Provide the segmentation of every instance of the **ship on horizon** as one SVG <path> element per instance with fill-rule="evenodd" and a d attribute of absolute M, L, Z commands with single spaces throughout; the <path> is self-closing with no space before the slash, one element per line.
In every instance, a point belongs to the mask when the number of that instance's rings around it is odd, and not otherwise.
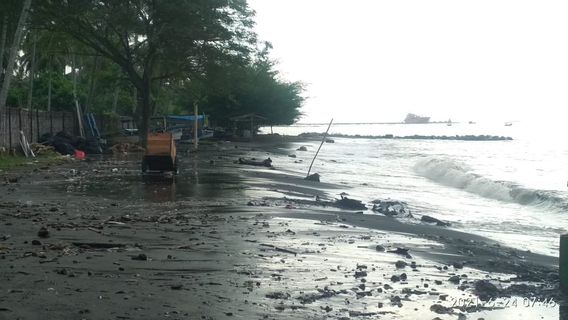
<path fill-rule="evenodd" d="M 411 113 L 409 113 L 404 120 L 404 123 L 407 124 L 420 124 L 429 123 L 430 119 L 430 117 L 421 116 Z"/>

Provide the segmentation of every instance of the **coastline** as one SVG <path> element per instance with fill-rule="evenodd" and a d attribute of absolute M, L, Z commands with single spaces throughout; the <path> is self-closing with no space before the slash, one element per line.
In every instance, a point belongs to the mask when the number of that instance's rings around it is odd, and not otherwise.
<path fill-rule="evenodd" d="M 0 294 L 0 317 L 31 319 L 42 313 L 45 319 L 73 319 L 80 317 L 91 319 L 166 317 L 180 319 L 198 315 L 215 318 L 243 317 L 250 318 L 341 318 L 348 317 L 441 318 L 454 319 L 462 314 L 491 320 L 491 312 L 502 312 L 503 308 L 490 308 L 480 305 L 461 305 L 461 298 L 476 299 L 487 291 L 493 299 L 524 299 L 529 292 L 538 300 L 559 302 L 556 258 L 505 247 L 484 237 L 426 224 L 409 224 L 391 217 L 319 206 L 313 199 L 316 195 L 331 199 L 346 186 L 306 181 L 296 175 L 277 169 L 260 168 L 235 164 L 235 159 L 277 152 L 276 147 L 299 138 L 251 142 L 217 143 L 205 146 L 197 153 L 183 154 L 181 175 L 174 180 L 158 177 L 144 180 L 140 175 L 137 156 L 70 163 L 29 172 L 1 173 L 18 176 L 18 182 L 2 184 L 0 212 L 3 222 L 0 227 L 0 273 L 7 289 Z M 534 316 L 558 314 L 559 308 L 547 306 L 530 310 Z M 38 238 L 37 231 L 45 225 L 50 233 L 48 238 Z M 488 279 L 495 288 L 479 288 L 480 281 Z M 408 249 L 409 256 L 392 253 L 397 248 Z M 257 206 L 246 205 L 251 201 L 262 203 Z M 511 313 L 520 311 L 504 307 Z"/>

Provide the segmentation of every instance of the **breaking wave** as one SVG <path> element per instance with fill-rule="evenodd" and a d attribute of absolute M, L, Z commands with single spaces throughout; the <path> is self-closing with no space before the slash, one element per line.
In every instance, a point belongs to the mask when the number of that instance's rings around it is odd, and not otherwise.
<path fill-rule="evenodd" d="M 417 162 L 414 168 L 415 172 L 424 177 L 443 185 L 460 189 L 487 198 L 526 205 L 532 205 L 560 209 L 568 209 L 568 200 L 551 191 L 537 190 L 526 188 L 511 182 L 503 181 L 495 181 L 474 173 L 467 165 L 446 159 L 427 158 Z"/>

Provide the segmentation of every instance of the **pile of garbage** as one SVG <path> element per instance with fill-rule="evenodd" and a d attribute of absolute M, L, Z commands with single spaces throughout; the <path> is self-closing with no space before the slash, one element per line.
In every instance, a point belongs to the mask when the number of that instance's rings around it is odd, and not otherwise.
<path fill-rule="evenodd" d="M 47 133 L 40 136 L 39 143 L 46 146 L 51 146 L 59 153 L 65 155 L 75 155 L 77 150 L 81 151 L 87 154 L 103 154 L 103 148 L 97 138 L 85 138 L 71 135 L 71 134 L 61 131 L 53 135 Z"/>

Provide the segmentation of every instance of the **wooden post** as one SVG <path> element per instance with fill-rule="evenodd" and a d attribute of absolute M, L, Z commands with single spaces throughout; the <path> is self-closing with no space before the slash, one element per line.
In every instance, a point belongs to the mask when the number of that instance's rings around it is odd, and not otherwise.
<path fill-rule="evenodd" d="M 198 148 L 198 103 L 196 102 L 194 102 L 194 140 L 194 149 L 197 150 Z"/>
<path fill-rule="evenodd" d="M 255 114 L 251 115 L 250 125 L 251 125 L 250 131 L 251 137 L 251 141 L 253 140 L 254 124 L 254 115 Z"/>
<path fill-rule="evenodd" d="M 560 288 L 563 294 L 568 295 L 568 234 L 564 234 L 560 236 L 560 239 L 559 266 Z"/>

